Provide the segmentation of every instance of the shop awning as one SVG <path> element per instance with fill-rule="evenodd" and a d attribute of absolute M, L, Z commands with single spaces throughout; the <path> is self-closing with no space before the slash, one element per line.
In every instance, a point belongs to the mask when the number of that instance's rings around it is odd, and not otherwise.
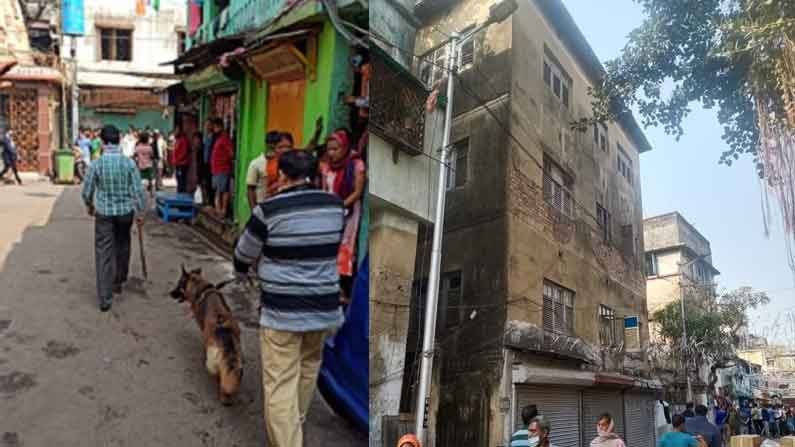
<path fill-rule="evenodd" d="M 27 66 L 13 65 L 0 79 L 10 81 L 37 81 L 50 82 L 59 84 L 63 82 L 63 76 L 61 72 L 55 69 L 49 67 Z"/>
<path fill-rule="evenodd" d="M 222 68 L 217 65 L 211 65 L 196 73 L 191 75 L 184 79 L 183 84 L 187 92 L 191 92 L 199 90 L 203 90 L 222 85 L 232 83 L 233 79 L 229 78 L 224 72 Z"/>
<path fill-rule="evenodd" d="M 121 73 L 82 71 L 81 71 L 78 74 L 78 84 L 82 86 L 122 87 L 127 88 L 156 89 L 162 89 L 180 82 L 180 79 L 139 76 Z"/>
<path fill-rule="evenodd" d="M 176 72 L 185 71 L 180 67 L 200 67 L 215 64 L 220 56 L 243 46 L 244 42 L 242 36 L 230 36 L 216 39 L 206 44 L 195 46 L 175 59 L 170 61 L 160 63 L 161 66 L 173 65 Z"/>
<path fill-rule="evenodd" d="M 317 59 L 317 47 L 316 36 L 318 29 L 310 28 L 265 36 L 253 41 L 247 46 L 245 51 L 233 57 L 248 71 L 258 79 L 274 82 L 289 81 L 307 78 L 311 80 L 315 78 Z M 301 41 L 306 41 L 305 45 L 295 45 Z"/>

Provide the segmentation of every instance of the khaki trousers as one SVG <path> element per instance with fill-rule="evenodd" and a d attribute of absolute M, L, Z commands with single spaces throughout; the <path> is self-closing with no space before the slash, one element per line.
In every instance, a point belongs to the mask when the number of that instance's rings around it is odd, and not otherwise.
<path fill-rule="evenodd" d="M 284 332 L 261 327 L 260 332 L 266 428 L 270 447 L 302 447 L 303 441 L 302 427 L 313 396 L 322 359 L 322 351 L 327 331 L 307 332 Z"/>

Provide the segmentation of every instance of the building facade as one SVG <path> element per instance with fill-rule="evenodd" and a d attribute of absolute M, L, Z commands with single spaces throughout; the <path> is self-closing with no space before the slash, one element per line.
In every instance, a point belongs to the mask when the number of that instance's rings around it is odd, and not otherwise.
<path fill-rule="evenodd" d="M 655 313 L 671 303 L 684 301 L 685 309 L 689 306 L 697 306 L 703 308 L 715 301 L 715 277 L 721 273 L 712 264 L 712 254 L 709 241 L 678 212 L 674 212 L 645 219 L 643 228 L 645 245 L 645 269 L 647 277 L 647 293 L 648 311 L 651 319 Z M 688 370 L 661 359 L 657 370 L 666 383 L 669 400 L 676 404 L 684 404 L 687 400 L 687 379 L 683 373 Z M 709 393 L 707 387 L 710 365 L 699 365 L 696 370 L 690 370 L 691 399 L 695 402 L 707 404 Z M 651 336 L 655 340 L 657 330 L 653 320 L 650 328 Z"/>
<path fill-rule="evenodd" d="M 232 228 L 217 227 L 231 242 L 238 228 L 245 224 L 250 214 L 245 192 L 245 174 L 250 162 L 264 152 L 266 131 L 277 130 L 290 132 L 294 138 L 296 147 L 304 147 L 312 137 L 317 119 L 323 118 L 323 136 L 340 127 L 353 128 L 356 142 L 361 134 L 361 121 L 354 117 L 356 111 L 343 102 L 345 96 L 358 94 L 366 80 L 350 65 L 353 55 L 364 54 L 362 35 L 356 28 L 367 28 L 367 6 L 365 2 L 354 0 L 339 1 L 313 0 L 299 2 L 288 0 L 209 0 L 199 3 L 182 0 L 182 7 L 189 16 L 186 53 L 171 62 L 184 77 L 183 86 L 193 104 L 194 114 L 183 117 L 196 126 L 210 118 L 221 117 L 236 146 L 231 219 L 236 223 Z"/>
<path fill-rule="evenodd" d="M 438 165 L 434 159 L 438 154 L 431 140 L 434 134 L 441 135 L 443 112 L 437 108 L 425 112 L 430 89 L 412 73 L 413 59 L 405 49 L 413 49 L 418 21 L 412 12 L 414 0 L 376 0 L 371 2 L 370 25 L 374 37 L 371 43 L 373 69 L 376 74 L 371 87 L 373 93 L 369 132 L 369 167 L 374 174 L 369 181 L 371 274 L 372 278 L 370 310 L 371 319 L 370 354 L 370 446 L 395 445 L 400 435 L 414 429 L 407 426 L 408 420 L 400 418 L 400 398 L 403 379 L 412 285 L 416 260 L 430 254 L 416 251 L 420 227 L 428 225 L 433 218 Z"/>
<path fill-rule="evenodd" d="M 131 126 L 138 128 L 150 127 L 167 133 L 174 127 L 174 113 L 163 94 L 166 88 L 178 82 L 172 66 L 160 63 L 175 59 L 184 47 L 186 32 L 186 8 L 183 0 L 161 0 L 157 9 L 152 6 L 141 8 L 134 2 L 111 2 L 100 0 L 84 0 L 85 16 L 85 35 L 76 38 L 74 42 L 77 62 L 77 81 L 79 88 L 79 126 L 95 128 L 110 123 L 125 131 Z M 61 56 L 72 65 L 72 37 L 66 37 L 61 49 Z"/>
<path fill-rule="evenodd" d="M 520 426 L 521 407 L 533 402 L 552 423 L 551 443 L 561 446 L 582 447 L 594 439 L 597 412 L 610 411 L 616 419 L 617 429 L 630 445 L 653 446 L 653 400 L 659 384 L 649 377 L 645 353 L 648 341 L 643 252 L 639 155 L 651 148 L 633 118 L 625 115 L 620 121 L 573 131 L 570 123 L 592 115 L 587 91 L 604 70 L 561 1 L 522 1 L 510 19 L 488 27 L 461 44 L 456 87 L 445 214 L 441 283 L 428 437 L 430 445 L 506 446 L 512 432 Z M 452 31 L 462 32 L 486 20 L 495 1 L 417 1 L 413 10 L 420 23 L 413 52 L 423 59 L 415 64 L 415 73 L 430 88 L 439 88 L 445 79 L 446 39 Z M 431 226 L 420 227 L 399 410 L 409 417 L 414 408 L 428 266 Z M 442 138 L 439 134 L 431 144 L 438 147 Z"/>
<path fill-rule="evenodd" d="M 53 51 L 55 46 L 30 46 L 39 39 L 32 39 L 27 26 L 37 26 L 55 14 L 55 7 L 51 4 L 41 11 L 41 20 L 28 20 L 27 11 L 39 11 L 34 7 L 26 10 L 18 0 L 0 3 L 0 128 L 13 130 L 19 153 L 18 166 L 20 170 L 48 174 L 52 173 L 54 152 L 60 143 L 60 124 L 63 75 L 61 61 Z"/>

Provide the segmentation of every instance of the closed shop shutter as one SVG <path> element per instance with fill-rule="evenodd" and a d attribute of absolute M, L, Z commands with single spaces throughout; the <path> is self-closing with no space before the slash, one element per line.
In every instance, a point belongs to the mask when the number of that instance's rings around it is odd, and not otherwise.
<path fill-rule="evenodd" d="M 615 429 L 615 433 L 619 434 L 623 439 L 625 434 L 624 425 L 623 393 L 619 390 L 591 389 L 585 389 L 582 394 L 582 405 L 583 445 L 586 446 L 597 436 L 596 426 L 598 417 L 604 413 L 608 413 L 613 417 Z"/>
<path fill-rule="evenodd" d="M 654 399 L 653 395 L 645 393 L 625 393 L 624 403 L 626 431 L 625 441 L 626 445 L 634 447 L 655 447 L 654 409 Z"/>
<path fill-rule="evenodd" d="M 521 419 L 521 410 L 525 405 L 534 404 L 538 407 L 539 414 L 551 422 L 551 443 L 558 447 L 581 447 L 580 422 L 580 391 L 576 388 L 545 386 L 516 385 L 515 419 L 517 429 L 521 427 L 523 423 Z"/>

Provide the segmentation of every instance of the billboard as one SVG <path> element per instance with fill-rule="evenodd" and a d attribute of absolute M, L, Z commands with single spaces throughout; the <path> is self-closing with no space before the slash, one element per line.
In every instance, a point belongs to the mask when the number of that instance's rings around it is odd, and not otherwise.
<path fill-rule="evenodd" d="M 67 35 L 80 36 L 84 35 L 84 24 L 85 20 L 84 7 L 84 0 L 63 0 L 62 8 L 63 14 L 62 18 L 63 30 L 63 34 Z"/>

